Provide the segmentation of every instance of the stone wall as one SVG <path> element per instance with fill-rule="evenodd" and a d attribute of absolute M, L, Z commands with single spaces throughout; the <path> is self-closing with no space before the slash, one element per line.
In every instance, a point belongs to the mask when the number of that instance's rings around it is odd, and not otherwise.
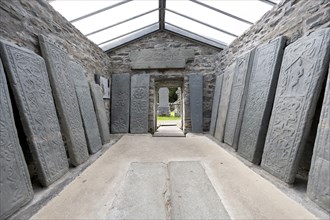
<path fill-rule="evenodd" d="M 183 81 L 183 94 L 185 109 L 185 118 L 184 116 L 185 131 L 189 132 L 191 127 L 189 101 L 188 76 L 189 73 L 199 73 L 204 75 L 203 108 L 203 120 L 204 124 L 203 129 L 208 132 L 210 121 L 214 86 L 215 82 L 215 56 L 220 50 L 185 39 L 168 32 L 159 32 L 150 35 L 125 46 L 108 52 L 107 53 L 111 61 L 112 73 L 128 73 L 133 74 L 146 73 L 150 74 L 150 78 L 149 121 L 149 131 L 154 131 L 154 99 L 156 83 L 168 80 L 172 80 Z M 195 53 L 194 60 L 188 62 L 185 69 L 147 70 L 132 70 L 130 64 L 131 61 L 129 57 L 129 52 L 141 49 L 161 49 L 164 48 L 176 48 L 193 49 Z"/>

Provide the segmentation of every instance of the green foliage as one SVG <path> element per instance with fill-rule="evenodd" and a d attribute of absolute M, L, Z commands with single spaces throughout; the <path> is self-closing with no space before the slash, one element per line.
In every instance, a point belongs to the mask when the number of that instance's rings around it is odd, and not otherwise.
<path fill-rule="evenodd" d="M 177 93 L 176 95 L 177 88 L 169 88 L 169 102 L 172 103 L 176 101 L 177 101 L 178 97 Z"/>

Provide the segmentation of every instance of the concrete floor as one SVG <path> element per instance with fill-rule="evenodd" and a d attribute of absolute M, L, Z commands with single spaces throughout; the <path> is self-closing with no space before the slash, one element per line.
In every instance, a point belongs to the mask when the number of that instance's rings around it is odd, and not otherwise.
<path fill-rule="evenodd" d="M 153 136 L 156 137 L 185 137 L 184 133 L 183 132 L 178 126 L 169 124 L 167 125 L 163 125 L 159 126 L 157 130 L 154 134 Z"/>
<path fill-rule="evenodd" d="M 270 182 L 249 168 L 242 162 L 204 135 L 189 135 L 185 138 L 167 137 L 151 137 L 151 135 L 125 135 L 79 176 L 67 186 L 35 215 L 31 219 L 103 219 L 111 217 L 111 211 L 118 202 L 115 198 L 122 193 L 121 189 L 125 186 L 131 165 L 135 162 L 142 163 L 159 163 L 170 164 L 174 161 L 195 161 L 200 163 L 215 191 L 220 199 L 225 210 L 232 219 L 316 219 L 316 217 L 295 201 L 290 198 Z M 198 183 L 194 183 L 195 193 L 202 190 L 203 186 L 198 187 Z M 174 210 L 177 206 L 175 202 L 169 200 L 169 205 Z M 132 197 L 136 196 L 135 192 L 142 193 L 137 189 L 132 191 Z M 201 203 L 195 196 L 193 203 Z M 158 210 L 149 210 L 153 213 Z M 190 190 L 194 190 L 190 185 Z"/>

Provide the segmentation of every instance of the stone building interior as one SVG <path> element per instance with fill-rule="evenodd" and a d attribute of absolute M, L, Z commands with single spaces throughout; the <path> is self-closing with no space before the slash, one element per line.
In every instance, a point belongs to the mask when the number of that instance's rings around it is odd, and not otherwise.
<path fill-rule="evenodd" d="M 85 0 L 0 0 L 0 219 L 330 219 L 330 16 L 330 0 L 322 0 Z"/>

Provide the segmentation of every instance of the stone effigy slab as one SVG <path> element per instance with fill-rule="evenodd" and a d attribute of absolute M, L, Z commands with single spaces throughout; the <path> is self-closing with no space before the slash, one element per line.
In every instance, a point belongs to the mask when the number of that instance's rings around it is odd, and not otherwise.
<path fill-rule="evenodd" d="M 219 105 L 220 101 L 222 84 L 223 80 L 223 74 L 218 76 L 217 76 L 216 80 L 214 96 L 213 97 L 212 111 L 211 118 L 210 129 L 210 133 L 213 137 L 215 133 L 215 129 L 218 113 Z"/>
<path fill-rule="evenodd" d="M 327 83 L 320 117 L 316 139 L 315 140 L 314 149 L 308 181 L 307 190 L 307 195 L 317 204 L 328 212 L 330 212 L 330 148 L 330 86 L 330 67 L 329 65 Z"/>
<path fill-rule="evenodd" d="M 248 89 L 251 70 L 253 57 L 254 55 L 254 50 L 246 53 L 242 55 L 237 58 L 232 88 L 229 104 L 227 116 L 225 126 L 224 138 L 224 142 L 228 144 L 236 150 L 237 148 L 238 142 L 245 105 L 247 90 Z"/>
<path fill-rule="evenodd" d="M 214 137 L 221 142 L 223 142 L 224 132 L 226 119 L 227 115 L 230 96 L 232 85 L 234 73 L 234 69 L 236 64 L 234 61 L 234 63 L 229 66 L 228 66 L 223 75 L 223 82 L 221 90 L 221 94 L 218 111 L 218 115 L 216 123 L 215 133 Z"/>
<path fill-rule="evenodd" d="M 113 74 L 112 77 L 112 89 L 111 112 L 111 132 L 114 133 L 128 133 L 129 131 L 129 126 L 130 98 L 130 76 L 127 72 L 122 74 Z"/>
<path fill-rule="evenodd" d="M 147 133 L 148 131 L 148 125 L 149 103 L 149 87 L 150 75 L 148 74 L 139 74 L 137 75 L 133 75 L 131 78 L 131 99 L 130 126 L 130 133 Z"/>
<path fill-rule="evenodd" d="M 61 128 L 62 128 L 62 133 L 65 137 L 71 163 L 76 166 L 77 166 L 85 162 L 89 157 L 86 140 L 83 127 L 77 99 L 75 92 L 74 83 L 72 77 L 69 73 L 68 64 L 69 66 L 69 61 L 66 50 L 53 40 L 42 35 L 39 35 L 39 40 L 42 54 L 45 60 L 56 106 L 57 111 L 59 115 Z"/>
<path fill-rule="evenodd" d="M 107 117 L 106 114 L 101 88 L 100 86 L 92 82 L 90 82 L 90 87 L 95 111 L 98 124 L 99 130 L 101 137 L 102 143 L 105 144 L 110 142 L 110 134 Z"/>
<path fill-rule="evenodd" d="M 131 60 L 131 69 L 157 69 L 178 68 L 185 68 L 187 61 L 193 60 L 194 56 L 194 49 L 185 49 L 169 48 L 164 49 L 146 49 L 134 51 L 130 52 L 129 56 Z"/>
<path fill-rule="evenodd" d="M 256 49 L 252 68 L 251 72 L 249 88 L 247 93 L 247 97 L 238 145 L 238 151 L 239 155 L 256 164 L 260 164 L 262 154 L 268 127 L 272 107 L 274 99 L 277 82 L 284 49 L 285 41 L 285 37 L 279 37 L 269 43 L 261 45 Z"/>
<path fill-rule="evenodd" d="M 265 170 L 284 181 L 291 184 L 294 181 L 307 136 L 311 127 L 311 123 L 322 86 L 321 86 L 327 71 L 330 53 L 330 29 L 328 28 L 313 33 L 300 39 L 286 47 L 284 54 L 283 61 L 278 82 L 274 104 L 267 135 L 261 165 Z"/>
<path fill-rule="evenodd" d="M 86 137 L 87 141 L 88 148 L 90 153 L 93 154 L 99 151 L 102 147 L 102 142 L 100 136 L 98 125 L 94 108 L 93 102 L 91 97 L 90 88 L 86 79 L 83 68 L 77 63 L 70 61 L 70 73 L 74 79 L 75 88 L 79 106 Z"/>
<path fill-rule="evenodd" d="M 169 162 L 168 167 L 170 188 L 171 214 L 171 219 L 230 219 L 230 218 L 221 200 L 213 186 L 200 162 L 192 161 L 183 162 L 182 160 L 177 162 Z"/>
<path fill-rule="evenodd" d="M 5 219 L 14 213 L 33 198 L 33 192 L 27 167 L 19 141 L 14 119 L 7 83 L 1 60 L 0 61 L 0 181 L 1 185 L 0 192 L 0 219 Z"/>
<path fill-rule="evenodd" d="M 31 153 L 36 166 L 39 180 L 42 185 L 47 186 L 54 182 L 66 173 L 69 169 L 68 162 L 57 116 L 44 60 L 39 56 L 31 51 L 3 41 L 1 41 L 1 54 L 14 97 L 17 104 L 19 113 Z"/>
<path fill-rule="evenodd" d="M 195 133 L 202 133 L 203 131 L 203 75 L 197 74 L 189 74 L 189 93 L 190 99 L 189 97 L 190 102 L 191 122 L 192 132 Z"/>

